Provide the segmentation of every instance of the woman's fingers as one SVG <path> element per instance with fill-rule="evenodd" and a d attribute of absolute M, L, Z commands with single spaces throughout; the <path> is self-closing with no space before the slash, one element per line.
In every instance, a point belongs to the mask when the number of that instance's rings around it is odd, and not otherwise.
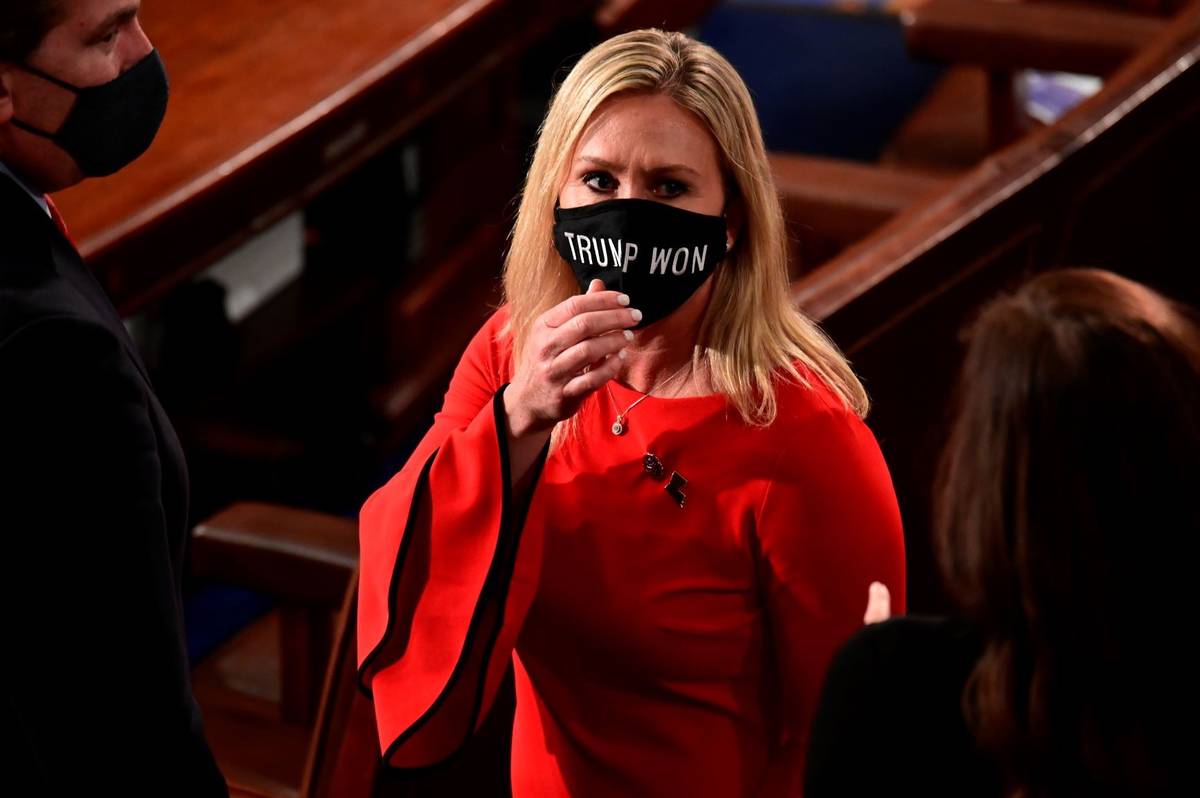
<path fill-rule="evenodd" d="M 878 623 L 887 620 L 891 617 L 891 609 L 890 592 L 886 586 L 879 582 L 873 582 L 869 587 L 868 605 L 864 617 L 864 624 Z"/>
<path fill-rule="evenodd" d="M 624 361 L 620 354 L 611 356 L 601 363 L 594 363 L 588 371 L 581 373 L 566 383 L 562 390 L 563 397 L 572 401 L 584 398 L 599 389 L 618 374 Z"/>
<path fill-rule="evenodd" d="M 539 355 L 546 359 L 555 359 L 579 343 L 611 333 L 622 331 L 634 326 L 640 318 L 640 311 L 627 309 L 584 312 L 576 316 L 553 331 L 541 341 Z"/>
<path fill-rule="evenodd" d="M 536 360 L 534 365 L 535 382 L 541 386 L 537 391 L 553 393 L 571 405 L 600 388 L 619 373 L 623 362 L 623 350 L 634 335 L 627 329 L 637 324 L 643 318 L 639 310 L 628 308 L 629 297 L 619 292 L 606 290 L 602 281 L 593 280 L 584 294 L 573 296 L 543 314 L 532 345 Z M 560 408 L 551 415 L 562 413 L 566 408 Z"/>
<path fill-rule="evenodd" d="M 596 280 L 589 287 L 589 293 L 575 295 L 545 312 L 541 318 L 544 325 L 551 328 L 558 328 L 582 313 L 605 310 L 617 310 L 629 306 L 629 297 L 621 292 L 601 290 L 592 292 L 593 287 L 600 281 Z"/>
<path fill-rule="evenodd" d="M 551 380 L 565 382 L 573 377 L 586 367 L 596 368 L 608 356 L 616 354 L 626 347 L 634 336 L 628 331 L 608 333 L 580 341 L 562 352 L 550 363 L 547 373 Z"/>

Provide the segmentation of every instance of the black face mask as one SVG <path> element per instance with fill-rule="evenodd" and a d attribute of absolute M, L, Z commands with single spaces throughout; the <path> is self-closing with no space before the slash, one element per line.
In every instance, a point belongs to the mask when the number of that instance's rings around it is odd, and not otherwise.
<path fill-rule="evenodd" d="M 630 307 L 642 310 L 643 318 L 636 328 L 641 328 L 667 317 L 686 302 L 714 272 L 726 253 L 726 222 L 724 217 L 699 214 L 654 201 L 641 199 L 616 199 L 580 207 L 555 210 L 554 238 L 557 251 L 572 267 L 581 289 L 585 291 L 593 279 L 600 279 L 608 290 L 616 290 L 630 295 Z"/>
<path fill-rule="evenodd" d="M 164 65 L 157 51 L 153 51 L 136 65 L 108 83 L 90 87 L 78 87 L 24 64 L 22 69 L 76 94 L 76 101 L 56 133 L 51 133 L 14 118 L 13 123 L 19 128 L 51 140 L 73 158 L 83 173 L 90 178 L 111 175 L 134 161 L 146 151 L 155 138 L 166 112 L 169 89 Z"/>

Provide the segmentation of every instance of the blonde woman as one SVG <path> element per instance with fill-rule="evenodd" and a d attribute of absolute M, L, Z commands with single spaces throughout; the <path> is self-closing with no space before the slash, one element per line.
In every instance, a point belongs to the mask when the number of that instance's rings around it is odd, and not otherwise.
<path fill-rule="evenodd" d="M 363 507 L 359 625 L 362 687 L 373 692 L 384 757 L 396 767 L 430 764 L 454 752 L 480 724 L 511 661 L 519 695 L 511 759 L 514 796 L 798 795 L 810 715 L 828 657 L 861 623 L 863 590 L 874 580 L 889 585 L 903 611 L 904 571 L 900 520 L 888 471 L 862 417 L 868 404 L 864 391 L 839 351 L 788 302 L 784 224 L 751 100 L 739 76 L 717 52 L 680 34 L 647 29 L 615 37 L 585 55 L 562 84 L 546 116 L 527 180 L 504 274 L 507 301 L 467 347 L 433 426 L 404 468 Z"/>

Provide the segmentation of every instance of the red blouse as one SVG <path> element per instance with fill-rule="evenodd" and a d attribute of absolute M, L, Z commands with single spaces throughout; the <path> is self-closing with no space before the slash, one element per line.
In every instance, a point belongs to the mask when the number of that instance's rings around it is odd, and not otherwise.
<path fill-rule="evenodd" d="M 624 437 L 611 434 L 613 418 L 642 394 L 615 383 L 584 404 L 579 437 L 568 440 L 545 459 L 526 513 L 510 495 L 502 391 L 511 374 L 511 338 L 500 334 L 508 313 L 502 309 L 477 333 L 456 370 L 440 414 L 404 468 L 366 502 L 361 514 L 362 562 L 358 628 L 362 686 L 373 693 L 384 756 L 395 766 L 427 765 L 453 753 L 481 723 L 512 656 L 518 695 L 511 763 L 514 796 L 799 796 L 808 726 L 827 660 L 860 625 L 871 580 L 887 583 L 903 613 L 904 553 L 900 518 L 889 474 L 870 430 L 815 377 L 812 388 L 782 382 L 778 391 L 778 419 L 768 428 L 747 427 L 722 396 L 645 400 L 629 414 Z M 668 486 L 673 471 L 685 478 L 683 507 Z M 657 478 L 642 467 L 644 454 L 655 454 L 665 471 Z"/>

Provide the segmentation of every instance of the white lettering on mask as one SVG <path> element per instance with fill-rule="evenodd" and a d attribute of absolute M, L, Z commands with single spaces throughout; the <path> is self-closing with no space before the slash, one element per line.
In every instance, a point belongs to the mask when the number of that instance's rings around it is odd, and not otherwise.
<path fill-rule="evenodd" d="M 652 250 L 652 263 L 650 271 L 651 275 L 658 273 L 666 274 L 670 255 L 670 249 L 665 250 L 655 247 Z"/>
<path fill-rule="evenodd" d="M 629 264 L 637 257 L 639 247 L 631 242 L 627 244 L 618 239 L 591 237 L 564 231 L 563 235 L 567 241 L 573 257 L 577 262 L 604 268 L 619 268 L 626 272 Z"/>
<path fill-rule="evenodd" d="M 687 247 L 661 249 L 657 247 L 652 248 L 652 260 L 650 274 L 660 273 L 666 275 L 670 266 L 670 273 L 677 276 L 682 275 L 690 269 L 692 273 L 701 272 L 705 269 L 708 245 L 701 247 L 695 247 L 689 252 Z"/>
<path fill-rule="evenodd" d="M 622 269 L 623 273 L 627 271 L 629 263 L 637 257 L 639 248 L 637 244 L 631 242 L 625 245 L 625 255 Z"/>

